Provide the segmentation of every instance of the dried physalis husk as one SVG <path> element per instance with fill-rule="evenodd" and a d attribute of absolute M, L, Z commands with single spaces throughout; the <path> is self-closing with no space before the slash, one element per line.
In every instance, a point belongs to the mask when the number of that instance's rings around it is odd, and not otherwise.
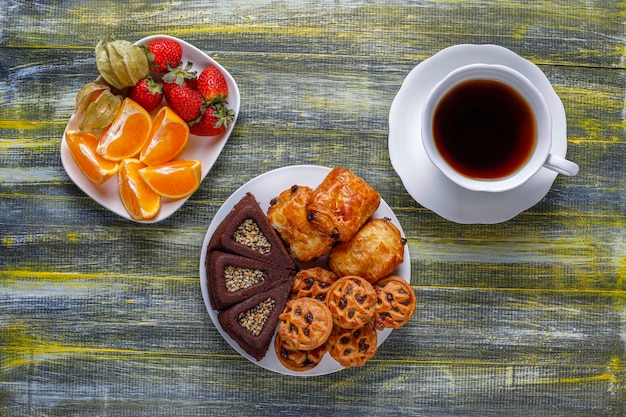
<path fill-rule="evenodd" d="M 148 75 L 149 69 L 148 60 L 144 49 L 130 42 L 123 40 L 116 40 L 108 39 L 98 43 L 95 49 L 96 53 L 96 65 L 102 77 L 115 88 L 120 89 L 133 86 Z"/>
<path fill-rule="evenodd" d="M 98 92 L 103 90 L 110 89 L 110 86 L 104 82 L 99 81 L 95 81 L 87 84 L 82 87 L 78 92 L 76 96 L 75 113 L 83 113 L 87 107 L 90 102 L 92 102 L 93 95 Z"/>
<path fill-rule="evenodd" d="M 104 128 L 110 125 L 121 108 L 122 97 L 114 94 L 111 90 L 109 85 L 97 81 L 86 84 L 78 93 L 76 97 L 76 114 L 82 117 L 79 127 L 80 131 L 93 131 Z"/>

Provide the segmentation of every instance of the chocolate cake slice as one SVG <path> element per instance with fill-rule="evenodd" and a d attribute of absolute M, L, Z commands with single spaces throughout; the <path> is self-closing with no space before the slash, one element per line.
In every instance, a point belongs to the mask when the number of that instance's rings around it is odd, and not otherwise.
<path fill-rule="evenodd" d="M 293 280 L 293 276 L 282 281 L 265 292 L 258 293 L 244 301 L 218 313 L 217 317 L 222 327 L 242 349 L 258 361 L 264 357 L 272 340 L 281 314 L 289 297 Z"/>
<path fill-rule="evenodd" d="M 270 224 L 254 195 L 248 192 L 233 208 L 216 229 L 208 245 L 207 251 L 216 250 L 233 253 L 249 258 L 272 264 L 287 269 L 295 269 L 294 263 L 276 232 Z"/>
<path fill-rule="evenodd" d="M 210 298 L 212 307 L 217 310 L 222 310 L 235 304 L 241 302 L 255 294 L 266 291 L 277 283 L 293 276 L 295 272 L 290 269 L 285 269 L 263 262 L 238 255 L 220 251 L 209 252 L 207 266 L 207 278 Z"/>

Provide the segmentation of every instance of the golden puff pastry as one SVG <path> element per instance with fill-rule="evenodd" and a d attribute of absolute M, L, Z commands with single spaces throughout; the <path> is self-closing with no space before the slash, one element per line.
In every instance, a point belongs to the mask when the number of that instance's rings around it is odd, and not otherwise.
<path fill-rule="evenodd" d="M 332 249 L 329 255 L 329 267 L 338 277 L 354 275 L 364 278 L 372 284 L 391 273 L 403 262 L 406 239 L 402 238 L 400 231 L 388 218 L 376 219 L 369 219 L 350 241 L 340 243 Z"/>
<path fill-rule="evenodd" d="M 348 241 L 373 214 L 379 206 L 381 198 L 377 191 L 360 177 L 344 168 L 334 168 L 324 179 L 314 191 L 307 206 L 307 219 L 324 234 L 338 241 Z"/>
<path fill-rule="evenodd" d="M 313 191 L 311 187 L 294 185 L 290 188 L 281 192 L 278 197 L 271 200 L 267 215 L 270 223 L 277 232 L 285 244 L 291 256 L 299 262 L 309 262 L 328 254 L 335 240 L 322 233 L 307 220 L 306 206 Z"/>

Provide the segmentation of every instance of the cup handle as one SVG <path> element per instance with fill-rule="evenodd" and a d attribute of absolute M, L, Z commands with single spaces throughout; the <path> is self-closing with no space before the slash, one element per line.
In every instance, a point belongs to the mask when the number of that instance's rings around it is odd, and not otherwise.
<path fill-rule="evenodd" d="M 575 163 L 553 154 L 549 154 L 544 166 L 545 167 L 552 170 L 564 175 L 569 176 L 575 176 L 579 170 L 579 166 Z"/>

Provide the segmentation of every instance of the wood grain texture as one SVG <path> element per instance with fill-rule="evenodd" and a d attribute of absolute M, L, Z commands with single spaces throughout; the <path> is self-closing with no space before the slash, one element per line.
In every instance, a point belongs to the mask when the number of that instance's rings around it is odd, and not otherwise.
<path fill-rule="evenodd" d="M 626 178 L 624 168 L 626 149 L 625 1 L 346 1 L 320 2 L 300 0 L 266 1 L 53 1 L 0 0 L 0 381 L 0 416 L 345 416 L 626 416 Z M 365 366 L 315 378 L 288 377 L 268 372 L 239 356 L 218 334 L 204 307 L 198 281 L 200 249 L 209 223 L 226 198 L 245 182 L 266 171 L 296 163 L 347 167 L 370 182 L 390 205 L 403 226 L 411 253 L 412 283 L 418 297 L 418 310 L 410 324 L 392 333 L 375 358 Z M 497 225 L 460 225 L 444 220 L 411 199 L 388 160 L 387 141 L 389 107 L 405 76 L 417 64 L 447 46 L 464 43 L 498 43 L 531 60 L 545 72 L 565 106 L 568 122 L 568 156 L 582 167 L 578 177 L 558 179 L 543 201 L 511 220 Z M 155 225 L 134 224 L 112 214 L 84 195 L 65 174 L 59 156 L 60 139 L 80 87 L 97 76 L 93 48 L 107 34 L 132 41 L 158 32 L 180 37 L 216 58 L 236 78 L 243 102 L 237 125 L 219 160 L 196 194 L 172 217 Z"/>

